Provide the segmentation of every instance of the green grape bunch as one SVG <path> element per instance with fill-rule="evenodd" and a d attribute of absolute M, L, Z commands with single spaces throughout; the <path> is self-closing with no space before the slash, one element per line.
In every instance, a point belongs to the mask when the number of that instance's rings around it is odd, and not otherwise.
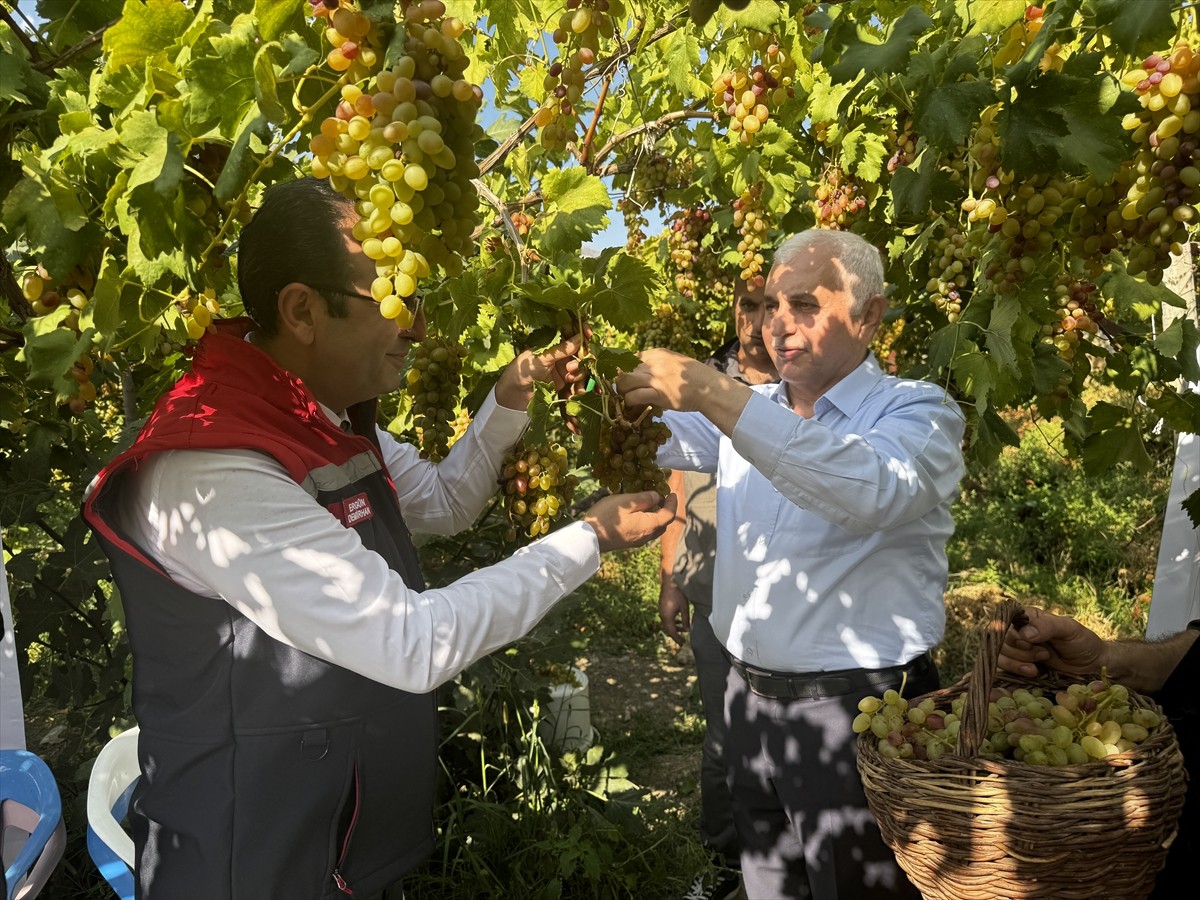
<path fill-rule="evenodd" d="M 323 120 L 309 142 L 312 175 L 329 179 L 333 187 L 353 201 L 359 218 L 352 235 L 362 244 L 363 253 L 375 262 L 377 276 L 370 289 L 384 316 L 408 328 L 415 317 L 404 301 L 417 293 L 417 282 L 439 267 L 452 277 L 463 270 L 463 255 L 474 252 L 472 234 L 480 221 L 477 192 L 471 180 L 480 174 L 474 158 L 474 144 L 484 133 L 475 120 L 483 98 L 482 89 L 464 78 L 469 61 L 460 41 L 465 29 L 463 21 L 448 16 L 441 0 L 402 0 L 399 45 L 403 50 L 391 68 L 383 68 L 382 34 L 366 15 L 344 3 L 330 13 L 326 35 L 337 51 L 335 70 L 343 72 L 336 114 Z M 347 53 L 353 54 L 349 68 L 339 69 Z"/>
<path fill-rule="evenodd" d="M 740 276 L 753 290 L 766 284 L 762 271 L 765 260 L 762 249 L 770 225 L 768 212 L 765 207 L 763 198 L 764 182 L 758 181 L 748 187 L 733 203 L 734 214 L 733 221 L 739 232 L 740 239 L 737 248 L 742 255 L 740 263 Z"/>
<path fill-rule="evenodd" d="M 522 440 L 506 456 L 502 466 L 500 482 L 509 524 L 505 536 L 508 543 L 516 543 L 524 538 L 534 539 L 549 532 L 552 522 L 561 518 L 570 505 L 579 482 L 579 478 L 569 472 L 569 459 L 567 451 L 561 444 L 554 442 L 531 445 Z"/>
<path fill-rule="evenodd" d="M 567 0 L 565 8 L 551 36 L 560 56 L 549 66 L 542 84 L 547 93 L 546 99 L 534 114 L 534 123 L 539 130 L 539 141 L 547 150 L 562 152 L 576 135 L 578 120 L 578 108 L 584 94 L 585 68 L 595 64 L 602 40 L 612 40 L 620 31 L 626 17 L 623 0 Z"/>
<path fill-rule="evenodd" d="M 457 412 L 461 388 L 462 350 L 453 342 L 439 336 L 429 336 L 411 349 L 411 366 L 407 376 L 406 391 L 411 400 L 415 427 L 418 431 L 421 456 L 436 461 L 443 459 L 448 451 L 456 432 Z"/>
<path fill-rule="evenodd" d="M 1027 764 L 1057 767 L 1079 766 L 1133 751 L 1163 723 L 1160 713 L 1133 700 L 1127 688 L 1104 678 L 1086 684 L 1076 683 L 1049 695 L 1041 688 L 993 688 L 989 701 L 985 738 L 979 749 L 979 756 L 996 761 L 1010 760 Z M 961 694 L 952 700 L 949 711 L 940 707 L 930 696 L 913 705 L 893 689 L 879 697 L 866 696 L 857 704 L 860 711 L 852 726 L 856 734 L 871 733 L 878 741 L 878 751 L 883 758 L 932 760 L 955 752 L 966 698 Z"/>
<path fill-rule="evenodd" d="M 619 411 L 615 420 L 607 418 L 602 422 L 599 437 L 599 451 L 593 463 L 593 474 L 603 487 L 614 493 L 632 493 L 653 490 L 665 497 L 672 493 L 668 484 L 669 472 L 658 465 L 656 459 L 657 451 L 671 435 L 670 429 L 659 418 L 661 412 L 647 406 L 638 417 L 632 421 L 626 418 L 618 400 Z"/>

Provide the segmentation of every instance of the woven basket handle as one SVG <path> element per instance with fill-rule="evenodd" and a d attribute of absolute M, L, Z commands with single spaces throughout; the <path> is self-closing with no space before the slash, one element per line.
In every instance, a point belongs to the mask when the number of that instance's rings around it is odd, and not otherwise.
<path fill-rule="evenodd" d="M 1005 600 L 998 607 L 991 622 L 984 629 L 973 669 L 968 677 L 966 696 L 957 743 L 957 755 L 968 758 L 976 757 L 985 736 L 991 691 L 998 666 L 998 657 L 1004 644 L 1005 636 L 1010 626 L 1022 627 L 1028 620 L 1021 605 L 1012 600 Z"/>

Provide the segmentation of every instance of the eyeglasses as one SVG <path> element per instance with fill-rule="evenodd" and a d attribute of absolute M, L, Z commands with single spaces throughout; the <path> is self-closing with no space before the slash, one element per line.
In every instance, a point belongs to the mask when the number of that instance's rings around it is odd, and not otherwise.
<path fill-rule="evenodd" d="M 309 284 L 308 286 L 319 292 L 335 293 L 341 296 L 369 301 L 378 305 L 378 301 L 371 295 L 354 292 L 335 287 L 315 284 Z M 414 316 L 420 313 L 423 307 L 423 295 L 415 294 L 409 297 L 401 298 L 404 305 Z"/>

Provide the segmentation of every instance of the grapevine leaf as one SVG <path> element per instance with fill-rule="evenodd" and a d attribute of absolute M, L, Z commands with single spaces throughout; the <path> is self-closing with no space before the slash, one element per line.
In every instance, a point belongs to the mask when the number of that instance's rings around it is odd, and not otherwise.
<path fill-rule="evenodd" d="M 1193 528 L 1200 528 L 1200 487 L 1190 493 L 1180 504 L 1181 508 L 1187 513 L 1188 517 L 1192 524 Z"/>
<path fill-rule="evenodd" d="M 1195 434 L 1198 429 L 1197 424 L 1200 420 L 1200 393 L 1189 391 L 1176 392 L 1171 390 L 1158 396 L 1146 395 L 1145 399 L 1147 407 L 1155 414 L 1160 417 L 1169 429 L 1182 434 Z"/>
<path fill-rule="evenodd" d="M 953 359 L 951 366 L 956 382 L 965 394 L 974 400 L 977 410 L 981 413 L 989 408 L 989 398 L 995 383 L 992 367 L 987 355 L 977 350 L 961 353 Z"/>
<path fill-rule="evenodd" d="M 1113 301 L 1119 311 L 1132 312 L 1144 321 L 1158 314 L 1164 305 L 1180 308 L 1185 306 L 1184 301 L 1174 292 L 1162 285 L 1152 285 L 1141 279 L 1127 274 L 1123 267 L 1118 267 L 1099 284 L 1103 296 Z"/>
<path fill-rule="evenodd" d="M 823 81 L 819 81 L 814 84 L 809 96 L 808 105 L 808 112 L 813 124 L 834 121 L 839 118 L 841 105 L 853 88 L 853 84 L 829 84 Z"/>
<path fill-rule="evenodd" d="M 631 351 L 592 345 L 596 357 L 595 368 L 598 373 L 605 378 L 611 380 L 617 377 L 620 373 L 632 371 L 640 364 L 640 360 L 636 354 Z"/>
<path fill-rule="evenodd" d="M 988 408 L 977 416 L 971 434 L 970 448 L 973 455 L 978 459 L 986 462 L 996 460 L 1005 446 L 1019 446 L 1019 438 L 1010 425 L 993 408 Z"/>
<path fill-rule="evenodd" d="M 264 41 L 275 41 L 286 31 L 301 31 L 306 25 L 302 4 L 286 0 L 255 0 L 253 15 L 257 23 L 258 31 Z"/>
<path fill-rule="evenodd" d="M 737 10 L 722 8 L 716 18 L 720 24 L 727 25 L 736 24 L 744 28 L 766 33 L 771 31 L 787 14 L 787 6 L 771 0 L 750 0 L 749 4 L 744 4 L 744 9 Z"/>
<path fill-rule="evenodd" d="M 888 146 L 883 136 L 867 130 L 862 124 L 846 134 L 842 144 L 842 159 L 844 168 L 865 183 L 873 183 L 877 182 L 883 170 L 883 162 L 888 153 Z"/>
<path fill-rule="evenodd" d="M 527 412 L 529 419 L 529 425 L 525 435 L 527 446 L 545 443 L 550 439 L 550 431 L 554 422 L 558 401 L 556 390 L 552 384 L 536 381 L 534 391 L 528 405 Z"/>
<path fill-rule="evenodd" d="M 1147 452 L 1142 438 L 1140 425 L 1127 409 L 1102 401 L 1094 405 L 1089 416 L 1090 433 L 1082 443 L 1081 456 L 1086 471 L 1094 475 L 1101 475 L 1109 472 L 1121 463 L 1131 463 L 1138 472 L 1148 472 L 1154 467 Z"/>
<path fill-rule="evenodd" d="M 192 21 L 193 15 L 181 0 L 127 0 L 119 20 L 104 32 L 103 45 L 106 72 L 112 72 L 139 65 L 148 57 L 171 46 L 185 31 Z"/>
<path fill-rule="evenodd" d="M 996 98 L 995 89 L 989 84 L 980 80 L 937 85 L 920 96 L 914 109 L 914 130 L 923 136 L 934 146 L 944 151 L 951 151 L 964 143 L 972 128 L 978 120 L 980 110 L 994 102 Z"/>
<path fill-rule="evenodd" d="M 4 226 L 10 234 L 22 234 L 31 253 L 38 257 L 52 275 L 63 276 L 84 257 L 93 239 L 90 227 L 72 231 L 64 223 L 50 193 L 46 187 L 33 178 L 25 177 L 13 186 L 0 209 Z"/>
<path fill-rule="evenodd" d="M 701 56 L 699 43 L 692 31 L 688 29 L 680 29 L 667 37 L 664 42 L 662 64 L 662 70 L 668 83 L 683 96 L 688 96 L 694 93 L 695 72 L 700 68 Z"/>
<path fill-rule="evenodd" d="M 289 33 L 283 36 L 280 43 L 287 60 L 279 74 L 279 79 L 288 79 L 301 74 L 317 61 L 321 56 L 299 37 L 295 34 Z"/>
<path fill-rule="evenodd" d="M 139 160 L 133 167 L 128 184 L 129 192 L 144 184 L 152 183 L 157 191 L 164 194 L 174 194 L 183 172 L 183 158 L 179 146 L 178 137 L 159 125 L 154 114 L 148 111 L 140 111 L 132 114 L 119 127 L 122 144 L 129 152 L 130 158 Z"/>
<path fill-rule="evenodd" d="M 1063 375 L 1070 373 L 1070 366 L 1062 358 L 1054 347 L 1040 342 L 1035 351 L 1032 361 L 1033 386 L 1036 393 L 1040 395 L 1049 395 L 1061 384 Z"/>
<path fill-rule="evenodd" d="M 578 253 L 585 241 L 591 238 L 608 224 L 606 211 L 613 207 L 603 182 L 597 177 L 589 175 L 580 167 L 550 171 L 543 176 L 541 186 L 546 212 L 538 221 L 541 226 L 539 248 L 548 254 L 567 253 Z"/>
<path fill-rule="evenodd" d="M 1028 0 L 955 0 L 956 11 L 962 22 L 971 24 L 967 32 L 970 35 L 995 35 L 1013 23 L 1022 21 Z"/>
<path fill-rule="evenodd" d="M 1185 316 L 1180 316 L 1159 334 L 1153 341 L 1154 348 L 1163 355 L 1175 361 L 1179 364 L 1183 378 L 1190 382 L 1200 381 L 1200 358 L 1196 352 L 1200 343 L 1200 329 L 1192 320 Z"/>
<path fill-rule="evenodd" d="M 211 124 L 215 118 L 227 127 L 241 120 L 248 105 L 253 102 L 255 95 L 255 63 L 258 37 L 252 20 L 247 17 L 238 17 L 227 34 L 218 34 L 208 39 L 205 51 L 200 55 L 204 42 L 197 46 L 195 56 L 187 68 L 187 81 L 190 119 L 199 124 Z"/>
<path fill-rule="evenodd" d="M 611 322 L 638 322 L 650 317 L 652 300 L 664 294 L 662 275 L 644 261 L 626 253 L 616 253 L 603 272 L 603 279 L 591 297 L 593 312 L 602 316 Z"/>
<path fill-rule="evenodd" d="M 1004 296 L 996 301 L 993 306 L 985 340 L 988 351 L 994 356 L 997 363 L 1001 368 L 1017 368 L 1017 357 L 1013 347 L 1012 334 L 1013 326 L 1021 314 L 1020 301 L 1014 296 Z"/>
<path fill-rule="evenodd" d="M 1101 181 L 1106 181 L 1131 152 L 1130 139 L 1110 110 L 1115 100 L 1111 79 L 1102 75 L 1086 78 L 1049 72 L 1031 84 L 1022 86 L 1015 97 L 997 116 L 996 120 L 1001 140 L 1002 160 L 1008 166 L 1022 173 L 1046 172 L 1061 169 L 1075 173 L 1090 171 Z"/>
<path fill-rule="evenodd" d="M 0 66 L 0 102 L 14 100 L 21 103 L 30 103 L 29 98 L 24 92 L 33 79 L 37 77 L 29 61 L 28 55 L 14 35 L 7 23 L 0 23 L 0 51 L 3 55 L 4 64 Z M 0 106 L 0 112 L 5 107 Z"/>
<path fill-rule="evenodd" d="M 54 389 L 59 397 L 64 399 L 71 394 L 74 380 L 68 376 L 69 370 L 91 345 L 94 330 L 88 329 L 77 336 L 71 328 L 60 327 L 73 308 L 64 303 L 46 315 L 28 320 L 23 329 L 25 341 L 17 356 L 18 361 L 24 361 L 28 367 L 28 381 L 34 385 Z"/>
<path fill-rule="evenodd" d="M 831 30 L 826 40 L 826 47 L 842 48 L 836 63 L 824 59 L 834 83 L 851 81 L 862 71 L 872 75 L 903 72 L 919 35 L 935 25 L 933 20 L 917 6 L 910 6 L 894 25 L 888 38 L 883 44 L 868 43 L 859 38 L 856 24 L 848 17 L 843 17 Z"/>
<path fill-rule="evenodd" d="M 264 117 L 252 108 L 243 121 L 240 131 L 216 184 L 214 194 L 217 200 L 223 204 L 227 203 L 239 194 L 255 170 L 257 161 L 252 151 L 252 140 L 265 141 L 271 136 L 269 124 Z"/>
<path fill-rule="evenodd" d="M 90 313 L 93 326 L 103 335 L 110 335 L 116 332 L 120 326 L 122 321 L 120 305 L 122 288 L 124 280 L 118 264 L 109 252 L 105 251 L 95 285 L 92 297 L 87 309 Z"/>
<path fill-rule="evenodd" d="M 254 80 L 254 96 L 263 115 L 271 123 L 280 124 L 287 120 L 288 112 L 280 102 L 278 96 L 275 68 L 271 58 L 274 50 L 279 46 L 275 44 L 263 44 L 255 55 L 253 64 Z"/>
<path fill-rule="evenodd" d="M 956 205 L 954 186 L 945 172 L 939 171 L 937 155 L 927 148 L 922 150 L 913 164 L 899 168 L 893 175 L 890 186 L 895 214 L 898 219 L 905 221 L 914 220 L 926 221 L 931 205 L 937 212 Z"/>
<path fill-rule="evenodd" d="M 1130 54 L 1148 53 L 1165 46 L 1176 32 L 1176 25 L 1173 18 L 1174 11 L 1179 7 L 1178 0 L 1140 0 L 1136 3 L 1131 3 L 1126 0 L 1091 0 L 1090 6 L 1095 15 L 1096 25 L 1109 26 L 1109 31 L 1116 45 L 1123 51 Z"/>

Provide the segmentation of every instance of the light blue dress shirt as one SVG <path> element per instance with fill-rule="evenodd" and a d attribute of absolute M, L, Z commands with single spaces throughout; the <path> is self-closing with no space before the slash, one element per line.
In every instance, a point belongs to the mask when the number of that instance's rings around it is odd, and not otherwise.
<path fill-rule="evenodd" d="M 803 419 L 789 407 L 784 384 L 756 386 L 729 439 L 699 413 L 667 412 L 664 417 L 673 434 L 657 455 L 663 467 L 717 472 L 717 545 L 712 622 L 717 637 L 733 656 L 754 666 L 776 672 L 806 672 L 887 667 L 904 663 L 933 647 L 943 636 L 947 565 L 944 545 L 954 529 L 950 509 L 962 471 L 963 414 L 938 385 L 886 376 L 871 355 L 816 402 L 812 419 Z"/>

